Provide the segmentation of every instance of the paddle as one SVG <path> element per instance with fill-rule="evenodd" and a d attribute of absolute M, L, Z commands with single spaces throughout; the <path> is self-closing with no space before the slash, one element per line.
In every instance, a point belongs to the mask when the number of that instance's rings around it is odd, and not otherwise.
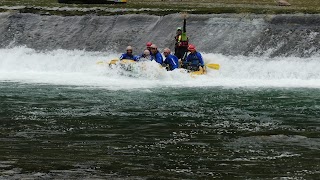
<path fill-rule="evenodd" d="M 120 60 L 118 59 L 114 59 L 109 62 L 105 61 L 99 61 L 95 63 L 101 65 L 104 64 L 115 64 Z"/>
<path fill-rule="evenodd" d="M 205 66 L 212 69 L 219 70 L 220 69 L 220 65 L 218 64 L 205 64 Z"/>
<path fill-rule="evenodd" d="M 119 60 L 121 64 L 129 64 L 135 62 L 136 62 L 136 61 L 128 59 L 124 59 L 120 61 L 120 60 L 118 59 L 114 59 L 109 62 L 105 61 L 99 61 L 95 63 L 100 65 L 103 64 L 117 64 L 118 61 L 119 63 Z"/>
<path fill-rule="evenodd" d="M 97 64 L 101 65 L 99 64 L 104 64 L 106 62 L 102 61 L 99 61 L 95 63 Z"/>

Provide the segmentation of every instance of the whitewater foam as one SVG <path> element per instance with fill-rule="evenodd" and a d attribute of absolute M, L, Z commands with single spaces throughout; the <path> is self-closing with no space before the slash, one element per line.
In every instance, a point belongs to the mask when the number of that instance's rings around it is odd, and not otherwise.
<path fill-rule="evenodd" d="M 118 68 L 111 69 L 106 65 L 97 64 L 98 61 L 107 61 L 119 57 L 120 53 L 110 52 L 90 52 L 77 50 L 71 51 L 64 50 L 44 51 L 37 51 L 24 47 L 16 47 L 8 49 L 0 49 L 0 81 L 7 81 L 27 83 L 39 83 L 59 85 L 84 86 L 98 87 L 117 90 L 120 89 L 133 89 L 137 88 L 141 89 L 161 87 L 201 87 L 205 86 L 240 87 L 297 87 L 320 88 L 320 64 L 318 56 L 306 58 L 292 57 L 279 57 L 273 58 L 267 57 L 231 56 L 227 56 L 219 54 L 203 54 L 206 63 L 217 63 L 221 65 L 221 69 L 219 71 L 208 69 L 208 74 L 203 76 L 191 77 L 188 73 L 177 70 L 168 72 L 163 69 L 159 69 L 158 64 L 152 62 L 146 63 L 134 73 L 124 71 Z"/>

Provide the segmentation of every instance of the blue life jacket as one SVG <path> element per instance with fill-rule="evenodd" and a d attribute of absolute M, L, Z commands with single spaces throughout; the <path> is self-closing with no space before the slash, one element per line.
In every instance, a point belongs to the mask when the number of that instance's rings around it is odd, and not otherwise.
<path fill-rule="evenodd" d="M 187 57 L 185 62 L 188 63 L 192 63 L 189 65 L 194 66 L 204 66 L 204 62 L 202 56 L 199 52 L 194 52 L 196 53 L 190 53 Z"/>
<path fill-rule="evenodd" d="M 152 60 L 154 60 L 160 64 L 162 65 L 163 63 L 163 58 L 160 52 L 158 50 L 156 54 L 151 54 Z"/>
<path fill-rule="evenodd" d="M 164 63 L 169 65 L 170 70 L 173 70 L 179 67 L 179 65 L 178 58 L 174 55 L 169 54 L 166 58 L 164 62 Z"/>
<path fill-rule="evenodd" d="M 128 59 L 136 61 L 138 61 L 139 57 L 137 56 L 131 55 L 127 55 L 129 54 L 125 53 L 121 55 L 119 59 L 121 60 L 124 59 Z"/>

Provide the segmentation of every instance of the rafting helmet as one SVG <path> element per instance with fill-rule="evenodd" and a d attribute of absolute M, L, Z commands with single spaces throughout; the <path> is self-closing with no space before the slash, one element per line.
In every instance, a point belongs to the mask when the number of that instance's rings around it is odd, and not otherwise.
<path fill-rule="evenodd" d="M 196 48 L 193 44 L 189 44 L 188 49 L 190 51 L 196 50 Z"/>
<path fill-rule="evenodd" d="M 150 47 L 152 44 L 152 42 L 147 42 L 146 45 L 148 47 Z"/>

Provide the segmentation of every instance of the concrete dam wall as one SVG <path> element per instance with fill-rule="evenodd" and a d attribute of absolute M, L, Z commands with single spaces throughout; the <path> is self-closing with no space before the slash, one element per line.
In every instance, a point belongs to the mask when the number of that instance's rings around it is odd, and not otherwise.
<path fill-rule="evenodd" d="M 3 48 L 19 46 L 26 46 L 38 50 L 44 50 L 65 49 L 69 50 L 78 49 L 83 49 L 87 51 L 111 51 L 122 52 L 127 45 L 132 45 L 140 52 L 144 47 L 146 42 L 150 41 L 158 45 L 160 49 L 167 47 L 174 48 L 174 36 L 177 27 L 182 26 L 182 17 L 178 14 L 173 14 L 164 16 L 144 15 L 139 15 L 97 16 L 93 15 L 79 16 L 49 16 L 33 14 L 9 13 L 0 13 L 0 47 Z M 267 56 L 273 57 L 280 56 L 290 56 L 307 57 L 320 54 L 320 15 L 259 15 L 237 14 L 223 14 L 221 15 L 189 15 L 187 22 L 187 32 L 190 42 L 196 45 L 198 50 L 207 53 L 220 53 L 226 55 Z"/>

